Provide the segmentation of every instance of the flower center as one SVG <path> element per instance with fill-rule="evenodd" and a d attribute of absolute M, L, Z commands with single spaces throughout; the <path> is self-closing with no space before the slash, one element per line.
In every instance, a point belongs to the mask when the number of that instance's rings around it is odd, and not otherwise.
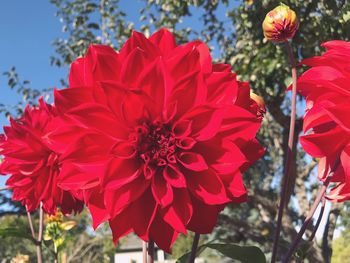
<path fill-rule="evenodd" d="M 176 147 L 175 146 L 175 139 L 171 131 L 167 126 L 160 123 L 145 124 L 146 123 L 141 126 L 137 127 L 136 131 L 138 135 L 138 149 L 137 149 L 139 156 L 143 159 L 145 163 L 157 166 L 164 166 L 170 163 L 175 163 L 176 161 L 174 155 Z"/>

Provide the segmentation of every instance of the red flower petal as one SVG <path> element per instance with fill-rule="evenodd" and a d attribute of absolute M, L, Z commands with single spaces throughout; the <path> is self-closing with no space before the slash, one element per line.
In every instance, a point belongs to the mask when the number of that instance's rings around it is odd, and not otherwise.
<path fill-rule="evenodd" d="M 79 165 L 75 165 L 69 162 L 64 162 L 61 168 L 61 172 L 58 179 L 58 184 L 62 189 L 67 190 L 78 190 L 91 188 L 96 186 L 99 182 L 99 176 L 103 170 L 103 165 L 89 165 L 89 172 L 80 168 Z M 86 168 L 86 166 L 83 167 Z"/>
<path fill-rule="evenodd" d="M 131 53 L 129 53 L 122 65 L 120 76 L 122 82 L 133 86 L 137 89 L 136 83 L 138 79 L 138 78 L 145 67 L 146 66 L 152 61 L 148 59 L 149 55 L 143 50 L 139 48 L 135 48 Z"/>
<path fill-rule="evenodd" d="M 135 145 L 131 143 L 126 141 L 121 141 L 123 142 L 118 142 L 113 146 L 111 150 L 111 154 L 112 154 L 119 158 L 124 159 L 129 159 L 135 156 L 136 154 L 136 152 Z"/>
<path fill-rule="evenodd" d="M 203 141 L 208 140 L 216 135 L 219 131 L 221 127 L 223 112 L 214 108 L 206 106 L 201 106 L 195 108 L 184 115 L 183 118 L 192 120 L 191 125 L 191 136 L 198 141 Z"/>
<path fill-rule="evenodd" d="M 164 179 L 174 187 L 179 188 L 186 187 L 186 180 L 183 174 L 177 166 L 169 164 L 165 169 L 164 167 L 163 173 Z"/>
<path fill-rule="evenodd" d="M 341 128 L 336 128 L 326 132 L 318 134 L 312 134 L 300 137 L 300 142 L 302 146 L 305 150 L 307 152 L 311 155 L 315 157 L 319 157 L 331 155 L 335 152 L 339 150 L 345 144 L 347 140 L 344 136 L 344 132 Z"/>
<path fill-rule="evenodd" d="M 189 190 L 199 199 L 203 202 L 210 205 L 224 204 L 230 202 L 230 200 L 227 195 L 226 190 L 223 183 L 216 173 L 212 169 L 208 169 L 208 170 L 198 173 L 194 175 L 186 175 Z"/>
<path fill-rule="evenodd" d="M 348 114 L 349 111 L 350 113 L 350 109 L 349 105 L 345 104 L 341 104 L 331 107 L 329 107 L 325 108 L 326 112 L 328 112 L 329 115 L 339 126 L 345 130 L 345 131 L 350 132 L 350 122 Z"/>
<path fill-rule="evenodd" d="M 174 132 L 175 137 L 184 137 L 188 136 L 191 132 L 192 131 L 191 129 L 192 121 L 188 120 L 182 120 L 180 121 L 175 123 L 172 129 L 173 134 Z"/>
<path fill-rule="evenodd" d="M 149 39 L 153 44 L 157 45 L 163 56 L 164 55 L 165 56 L 171 53 L 176 46 L 175 38 L 174 37 L 167 29 L 163 28 L 151 35 Z"/>
<path fill-rule="evenodd" d="M 69 77 L 69 81 L 70 87 L 92 86 L 94 83 L 94 81 L 105 80 L 116 80 L 119 75 L 120 66 L 121 64 L 118 59 L 118 55 L 111 47 L 103 45 L 91 45 L 88 50 L 84 58 L 80 58 L 73 62 L 71 66 Z"/>
<path fill-rule="evenodd" d="M 113 115 L 107 108 L 97 104 L 90 103 L 86 103 L 69 111 L 67 114 L 74 119 L 83 125 L 87 127 L 92 127 L 97 130 L 119 139 L 127 139 L 128 132 L 124 124 Z"/>
<path fill-rule="evenodd" d="M 98 188 L 94 190 L 93 198 L 90 198 L 89 202 L 88 203 L 88 208 L 91 214 L 93 224 L 93 228 L 96 230 L 99 225 L 109 219 L 109 217 L 103 202 L 103 193 L 100 192 Z"/>
<path fill-rule="evenodd" d="M 140 198 L 131 205 L 129 215 L 132 215 L 133 227 L 136 234 L 142 239 L 147 241 L 149 240 L 150 232 L 151 225 L 155 219 L 158 207 L 154 201 L 151 191 L 146 191 Z"/>
<path fill-rule="evenodd" d="M 143 177 L 139 176 L 136 179 L 120 188 L 114 190 L 110 190 L 106 191 L 104 196 L 104 200 L 106 207 L 110 214 L 111 218 L 115 217 L 136 200 L 139 199 L 149 186 L 151 181 L 146 181 Z"/>
<path fill-rule="evenodd" d="M 125 236 L 131 232 L 133 231 L 132 221 L 130 217 L 130 214 L 126 211 L 122 213 L 109 220 L 109 224 L 112 231 L 113 239 L 114 243 L 117 244 L 117 243 L 121 237 Z"/>
<path fill-rule="evenodd" d="M 152 192 L 154 197 L 158 204 L 159 204 L 163 207 L 169 206 L 173 201 L 173 191 L 171 186 L 163 177 L 160 173 L 153 175 L 152 184 Z"/>
<path fill-rule="evenodd" d="M 159 58 L 146 67 L 142 72 L 138 79 L 138 81 L 135 86 L 138 87 L 149 96 L 152 100 L 157 102 L 155 106 L 157 113 L 161 113 L 165 105 L 167 97 L 168 97 L 170 92 L 172 88 L 172 84 L 169 77 L 166 72 L 164 63 L 162 59 Z"/>
<path fill-rule="evenodd" d="M 63 113 L 65 112 L 71 108 L 87 102 L 94 102 L 93 94 L 92 94 L 91 90 L 87 89 L 84 87 L 76 87 L 78 88 L 71 89 L 67 89 L 59 90 L 55 89 L 54 92 L 55 104 L 58 110 Z"/>
<path fill-rule="evenodd" d="M 192 147 L 196 144 L 196 140 L 193 140 L 195 139 L 188 137 L 184 137 L 186 138 L 182 138 L 177 141 L 176 144 L 179 148 L 186 150 L 192 149 Z"/>
<path fill-rule="evenodd" d="M 204 204 L 204 203 L 200 201 L 196 198 L 192 198 L 193 212 L 193 214 L 187 228 L 192 231 L 196 233 L 203 234 L 211 233 L 216 224 L 217 220 L 218 213 L 222 210 L 221 206 L 216 206 Z"/>
<path fill-rule="evenodd" d="M 208 166 L 205 161 L 202 155 L 192 152 L 181 152 L 178 157 L 178 161 L 186 168 L 193 171 L 203 171 L 208 169 Z"/>
<path fill-rule="evenodd" d="M 178 235 L 179 234 L 175 231 L 174 231 L 172 227 L 162 219 L 160 215 L 157 214 L 155 217 L 150 229 L 150 238 L 163 250 L 168 253 L 172 253 L 171 252 L 170 248 L 175 241 Z"/>
<path fill-rule="evenodd" d="M 177 189 L 175 190 L 174 191 L 174 201 L 173 205 L 167 208 L 166 209 L 164 213 L 164 221 L 168 223 L 170 225 L 177 231 L 181 233 L 187 234 L 186 227 L 186 226 L 189 222 L 192 216 L 193 212 L 192 203 L 189 194 L 186 189 Z"/>
<path fill-rule="evenodd" d="M 110 190 L 115 190 L 120 188 L 131 182 L 135 181 L 137 178 L 141 176 L 142 171 L 140 170 L 141 164 L 139 160 L 135 158 L 128 159 L 112 158 L 106 166 L 105 171 L 101 179 L 101 184 L 105 189 Z"/>
<path fill-rule="evenodd" d="M 153 58 L 158 55 L 159 55 L 157 47 L 148 39 L 141 33 L 136 31 L 133 31 L 131 36 L 126 42 L 123 46 L 120 51 L 120 60 L 124 62 L 125 57 L 136 49 L 139 48 L 151 57 Z"/>

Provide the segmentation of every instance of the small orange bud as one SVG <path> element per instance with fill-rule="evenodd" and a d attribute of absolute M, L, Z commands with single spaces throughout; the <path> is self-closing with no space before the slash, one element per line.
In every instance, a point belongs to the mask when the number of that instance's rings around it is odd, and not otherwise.
<path fill-rule="evenodd" d="M 267 14 L 264 20 L 262 25 L 265 38 L 271 41 L 276 42 L 284 42 L 289 39 L 293 38 L 295 33 L 298 28 L 299 23 L 295 12 L 286 5 L 282 4 L 275 8 Z"/>
<path fill-rule="evenodd" d="M 261 118 L 265 115 L 266 111 L 265 103 L 263 99 L 263 98 L 251 91 L 250 92 L 250 98 L 252 102 L 250 108 L 255 112 L 256 112 L 257 117 Z"/>
<path fill-rule="evenodd" d="M 255 101 L 257 105 L 261 108 L 265 108 L 265 103 L 262 97 L 258 95 L 251 91 L 250 92 L 250 98 Z"/>

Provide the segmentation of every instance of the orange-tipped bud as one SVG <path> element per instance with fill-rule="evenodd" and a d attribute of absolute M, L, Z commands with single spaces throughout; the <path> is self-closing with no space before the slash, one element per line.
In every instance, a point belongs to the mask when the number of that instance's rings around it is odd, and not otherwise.
<path fill-rule="evenodd" d="M 262 25 L 265 38 L 273 42 L 284 42 L 294 37 L 296 31 L 297 31 L 299 23 L 295 12 L 286 5 L 282 4 L 275 8 L 267 14 L 264 20 Z"/>
<path fill-rule="evenodd" d="M 258 95 L 251 91 L 250 94 L 250 98 L 256 102 L 256 103 L 259 107 L 260 108 L 265 108 L 265 103 L 262 97 Z"/>
<path fill-rule="evenodd" d="M 252 111 L 253 112 L 255 113 L 257 117 L 262 119 L 264 116 L 266 112 L 265 102 L 264 102 L 263 98 L 254 93 L 255 92 L 250 91 L 250 96 L 251 102 L 250 107 Z"/>

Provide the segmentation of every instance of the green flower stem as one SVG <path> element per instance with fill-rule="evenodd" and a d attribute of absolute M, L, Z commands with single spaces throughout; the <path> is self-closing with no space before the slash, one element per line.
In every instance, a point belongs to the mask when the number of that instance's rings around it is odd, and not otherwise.
<path fill-rule="evenodd" d="M 196 257 L 198 245 L 199 244 L 200 234 L 197 233 L 196 232 L 193 240 L 191 252 L 190 257 L 188 262 L 190 263 L 194 263 Z"/>
<path fill-rule="evenodd" d="M 279 206 L 278 213 L 276 229 L 274 239 L 272 254 L 271 263 L 275 263 L 276 261 L 278 246 L 282 224 L 282 220 L 284 209 L 286 205 L 290 173 L 292 163 L 294 144 L 295 125 L 296 113 L 296 103 L 297 81 L 297 75 L 296 62 L 292 50 L 290 43 L 287 40 L 285 43 L 292 69 L 292 102 L 290 124 L 288 146 L 286 154 L 286 160 L 283 178 L 282 188 Z"/>
<path fill-rule="evenodd" d="M 306 231 L 307 227 L 311 221 L 314 214 L 318 206 L 322 199 L 324 199 L 324 195 L 326 192 L 328 186 L 335 172 L 340 161 L 338 157 L 335 163 L 327 177 L 322 186 L 319 190 L 316 198 L 304 222 L 296 237 L 286 255 L 283 261 L 283 263 L 288 263 L 290 260 L 294 252 L 297 248 L 301 240 L 303 235 Z"/>

